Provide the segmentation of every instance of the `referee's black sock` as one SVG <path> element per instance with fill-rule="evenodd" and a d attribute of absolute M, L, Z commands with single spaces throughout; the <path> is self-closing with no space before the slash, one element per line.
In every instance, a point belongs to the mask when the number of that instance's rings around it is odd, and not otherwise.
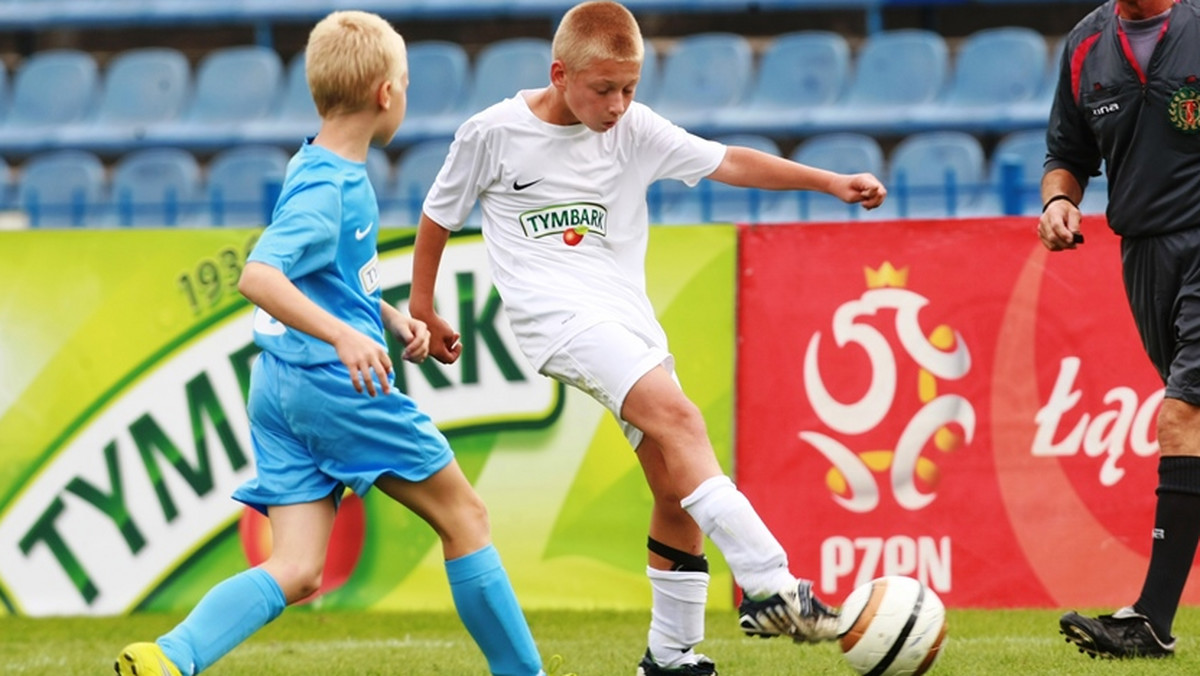
<path fill-rule="evenodd" d="M 1169 641 L 1173 622 L 1200 538 L 1200 456 L 1164 456 L 1159 461 L 1159 481 L 1151 557 L 1143 588 L 1134 608 L 1148 617 L 1160 640 Z"/>

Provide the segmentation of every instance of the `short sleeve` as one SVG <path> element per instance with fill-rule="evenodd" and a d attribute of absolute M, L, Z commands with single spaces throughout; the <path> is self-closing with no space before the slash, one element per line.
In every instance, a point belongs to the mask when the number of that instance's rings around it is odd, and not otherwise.
<path fill-rule="evenodd" d="M 270 225 L 266 228 L 247 260 L 261 262 L 281 270 L 289 279 L 297 279 L 333 263 L 336 257 L 342 210 L 340 193 L 335 185 L 323 182 L 300 187 L 282 200 L 276 209 Z"/>
<path fill-rule="evenodd" d="M 488 184 L 490 154 L 487 149 L 482 126 L 474 121 L 468 121 L 457 132 L 448 152 L 447 158 L 436 178 L 423 204 L 423 212 L 435 222 L 450 230 L 457 231 L 463 227 L 480 194 Z"/>

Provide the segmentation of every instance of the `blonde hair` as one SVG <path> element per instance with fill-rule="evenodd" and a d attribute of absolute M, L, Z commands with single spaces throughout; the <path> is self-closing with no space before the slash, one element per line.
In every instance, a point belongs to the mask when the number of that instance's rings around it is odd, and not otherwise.
<path fill-rule="evenodd" d="M 610 59 L 621 62 L 641 62 L 644 57 L 644 46 L 640 29 L 633 14 L 620 3 L 603 0 L 580 3 L 569 10 L 564 16 L 555 34 L 552 45 L 552 59 L 562 61 L 567 70 L 577 70 L 585 68 L 594 61 Z"/>
<path fill-rule="evenodd" d="M 306 49 L 305 62 L 308 85 L 318 112 L 323 117 L 333 113 L 348 113 L 360 111 L 368 106 L 379 83 L 388 79 L 399 85 L 408 69 L 404 40 L 387 21 L 375 14 L 359 11 L 338 11 L 330 14 L 316 24 L 310 33 Z"/>

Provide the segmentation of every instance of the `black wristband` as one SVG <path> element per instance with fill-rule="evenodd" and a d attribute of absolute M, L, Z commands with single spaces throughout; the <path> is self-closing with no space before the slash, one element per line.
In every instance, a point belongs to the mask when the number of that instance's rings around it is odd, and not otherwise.
<path fill-rule="evenodd" d="M 1051 204 L 1057 201 L 1062 200 L 1068 201 L 1072 206 L 1078 208 L 1078 206 L 1067 194 L 1057 194 L 1045 202 L 1042 208 L 1042 212 L 1045 213 L 1045 212 Z"/>

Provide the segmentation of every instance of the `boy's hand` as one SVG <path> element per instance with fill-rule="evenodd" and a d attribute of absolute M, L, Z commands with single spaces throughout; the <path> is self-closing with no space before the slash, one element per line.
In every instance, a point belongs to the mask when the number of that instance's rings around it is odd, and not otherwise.
<path fill-rule="evenodd" d="M 402 358 L 413 363 L 422 363 L 429 354 L 430 340 L 430 333 L 425 323 L 420 320 L 407 315 L 400 315 L 389 328 L 393 335 L 406 346 Z"/>
<path fill-rule="evenodd" d="M 860 203 L 865 209 L 874 209 L 883 203 L 887 194 L 887 190 L 875 176 L 869 173 L 859 173 L 861 174 L 842 175 L 837 178 L 831 187 L 831 194 L 848 203 Z"/>
<path fill-rule="evenodd" d="M 443 364 L 453 364 L 461 354 L 462 348 L 460 341 L 460 334 L 453 329 L 448 322 L 435 313 L 430 313 L 426 316 L 422 317 L 429 331 L 429 345 L 428 354 Z"/>
<path fill-rule="evenodd" d="M 1058 251 L 1078 248 L 1078 244 L 1082 243 L 1082 239 L 1075 237 L 1080 234 L 1081 215 L 1080 210 L 1068 199 L 1058 199 L 1047 205 L 1039 220 L 1037 232 L 1042 243 L 1049 251 Z"/>
<path fill-rule="evenodd" d="M 356 391 L 361 393 L 365 390 L 372 397 L 377 396 L 376 381 L 380 384 L 381 392 L 386 395 L 390 393 L 390 376 L 392 372 L 392 363 L 386 349 L 374 340 L 363 334 L 347 327 L 346 331 L 339 335 L 332 343 L 336 350 L 339 358 L 349 370 L 352 383 Z"/>

